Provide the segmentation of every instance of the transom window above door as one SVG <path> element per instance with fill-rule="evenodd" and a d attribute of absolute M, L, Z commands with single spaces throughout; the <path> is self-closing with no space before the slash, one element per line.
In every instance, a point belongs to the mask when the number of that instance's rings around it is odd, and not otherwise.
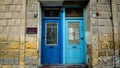
<path fill-rule="evenodd" d="M 43 17 L 60 17 L 60 8 L 43 8 Z"/>
<path fill-rule="evenodd" d="M 66 8 L 65 15 L 66 13 L 66 17 L 83 17 L 83 9 L 81 8 Z"/>

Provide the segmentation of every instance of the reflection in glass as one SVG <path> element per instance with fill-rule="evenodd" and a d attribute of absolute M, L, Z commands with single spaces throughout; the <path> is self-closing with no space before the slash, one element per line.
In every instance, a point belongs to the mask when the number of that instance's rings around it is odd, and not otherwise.
<path fill-rule="evenodd" d="M 58 36 L 57 31 L 57 23 L 47 23 L 46 28 L 46 44 L 57 44 L 57 39 L 58 41 L 57 34 Z"/>
<path fill-rule="evenodd" d="M 80 27 L 79 23 L 69 23 L 68 28 L 69 33 L 68 31 L 69 38 L 69 44 L 79 44 L 80 42 Z"/>

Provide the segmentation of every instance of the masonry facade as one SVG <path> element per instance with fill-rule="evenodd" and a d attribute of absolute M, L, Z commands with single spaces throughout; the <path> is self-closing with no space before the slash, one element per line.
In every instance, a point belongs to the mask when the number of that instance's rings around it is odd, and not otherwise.
<path fill-rule="evenodd" d="M 0 68 L 39 68 L 37 67 L 41 66 L 41 49 L 41 33 L 42 15 L 41 2 L 37 0 L 0 0 Z M 85 9 L 85 24 L 86 31 L 85 35 L 86 39 L 86 59 L 87 65 L 91 68 L 107 68 L 120 67 L 120 22 L 119 17 L 120 19 L 120 0 L 90 0 L 86 6 Z M 27 27 L 28 28 L 37 28 L 37 33 L 35 34 L 30 34 L 26 32 Z"/>

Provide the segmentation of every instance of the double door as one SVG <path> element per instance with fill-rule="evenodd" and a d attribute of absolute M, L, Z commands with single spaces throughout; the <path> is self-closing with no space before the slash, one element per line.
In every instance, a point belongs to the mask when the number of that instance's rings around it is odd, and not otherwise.
<path fill-rule="evenodd" d="M 83 19 L 71 19 L 67 20 L 64 15 L 65 11 L 62 11 L 62 12 L 58 9 L 53 9 L 52 8 L 53 12 L 51 10 L 47 9 L 48 10 L 44 11 L 44 14 L 43 15 L 51 18 L 47 19 L 43 19 L 42 22 L 42 35 L 41 40 L 42 40 L 41 44 L 42 42 L 41 51 L 41 63 L 44 64 L 64 64 L 62 63 L 69 64 L 84 64 L 85 62 L 86 57 L 85 56 L 85 47 L 84 40 L 85 42 L 84 35 L 84 24 Z M 75 11 L 72 11 L 72 13 L 72 14 L 73 14 L 78 15 L 75 13 L 74 14 Z M 71 12 L 68 12 L 68 14 L 71 14 L 71 13 Z M 78 14 L 80 16 L 82 15 L 80 14 Z M 70 11 L 72 10 L 68 9 Z M 70 15 L 65 15 L 68 16 Z M 53 18 L 56 17 L 55 19 Z M 75 10 L 77 10 L 76 8 Z M 78 11 L 75 12 L 77 12 L 78 13 Z M 73 16 L 75 15 L 73 15 L 71 15 Z"/>

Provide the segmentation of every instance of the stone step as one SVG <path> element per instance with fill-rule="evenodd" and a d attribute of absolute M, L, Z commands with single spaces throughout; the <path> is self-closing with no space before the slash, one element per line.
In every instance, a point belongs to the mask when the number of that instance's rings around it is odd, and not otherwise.
<path fill-rule="evenodd" d="M 83 65 L 44 65 L 41 67 L 39 68 L 87 68 L 89 67 L 85 64 L 81 64 Z"/>

